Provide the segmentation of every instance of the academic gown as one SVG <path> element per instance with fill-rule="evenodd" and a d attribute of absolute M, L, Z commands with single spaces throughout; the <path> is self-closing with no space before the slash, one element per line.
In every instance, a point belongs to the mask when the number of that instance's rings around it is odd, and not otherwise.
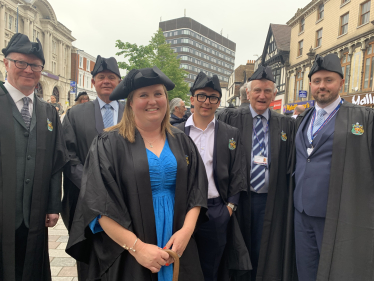
<path fill-rule="evenodd" d="M 68 149 L 71 161 L 64 167 L 64 195 L 62 203 L 62 218 L 66 227 L 70 231 L 71 226 L 74 215 L 75 209 L 79 194 L 81 178 L 82 178 L 83 166 L 93 139 L 104 130 L 103 120 L 98 100 L 96 100 L 77 105 L 73 107 L 67 112 L 62 125 L 67 148 Z M 118 119 L 118 123 L 122 119 L 124 108 L 123 104 L 119 102 Z"/>
<path fill-rule="evenodd" d="M 30 212 L 30 225 L 27 243 L 23 280 L 32 281 L 41 281 L 51 280 L 48 252 L 48 231 L 45 225 L 52 176 L 59 172 L 68 160 L 68 156 L 63 138 L 61 125 L 57 111 L 54 107 L 35 96 L 34 101 L 36 116 L 37 143 L 31 207 Z M 16 182 L 16 146 L 14 126 L 15 121 L 12 112 L 12 98 L 4 87 L 0 84 L 0 200 L 0 280 L 9 281 L 15 281 L 15 248 Z M 51 122 L 53 128 L 51 131 L 47 121 Z"/>
<path fill-rule="evenodd" d="M 213 156 L 213 173 L 215 184 L 222 200 L 225 204 L 229 203 L 229 198 L 234 196 L 239 193 L 243 194 L 248 192 L 247 183 L 247 173 L 245 153 L 241 137 L 239 130 L 216 119 L 215 126 Z M 236 216 L 236 212 L 233 212 L 228 227 L 227 238 L 227 242 L 219 270 L 219 280 L 229 280 L 229 273 L 226 269 L 233 270 L 240 270 L 247 271 L 252 269 L 248 251 L 245 244 Z M 190 127 L 186 127 L 184 122 L 176 126 L 188 135 L 190 134 Z M 230 139 L 234 142 L 235 148 L 230 149 Z"/>
<path fill-rule="evenodd" d="M 295 127 L 294 119 L 284 116 L 271 110 L 269 122 L 269 147 L 270 151 L 269 168 L 269 187 L 262 234 L 258 267 L 256 281 L 288 281 L 295 280 L 296 276 L 295 257 L 293 231 L 293 192 L 292 185 L 290 185 L 292 168 L 292 156 Z M 218 119 L 234 127 L 238 128 L 241 134 L 247 161 L 247 184 L 250 188 L 251 160 L 252 146 L 253 119 L 249 107 L 232 110 L 227 110 L 222 113 Z M 250 214 L 251 210 L 250 201 L 251 191 L 248 194 L 241 197 L 236 213 L 243 236 L 249 252 L 251 248 L 251 227 Z M 251 280 L 250 273 L 244 273 L 238 270 L 234 279 L 244 281 Z"/>
<path fill-rule="evenodd" d="M 108 237 L 105 231 L 93 234 L 88 225 L 95 218 L 99 215 L 107 216 L 115 221 L 125 228 L 135 233 L 137 237 L 146 243 L 157 244 L 151 185 L 145 145 L 140 133 L 136 130 L 135 142 L 131 143 L 116 132 L 118 131 L 104 132 L 94 139 L 85 163 L 80 195 L 70 234 L 66 252 L 76 259 L 88 263 L 90 267 L 89 281 L 101 277 L 103 281 L 119 280 L 129 280 L 136 281 L 157 280 L 157 275 L 140 265 L 131 254 Z M 191 139 L 178 129 L 172 128 L 174 136 L 167 134 L 169 145 L 177 161 L 177 172 L 173 226 L 173 234 L 183 226 L 186 213 L 194 207 L 201 206 L 198 224 L 207 221 L 207 179 L 204 165 L 197 149 Z M 179 281 L 203 280 L 203 276 L 199 261 L 196 243 L 193 235 L 181 258 Z M 95 252 L 100 264 L 90 263 L 91 251 Z"/>
<path fill-rule="evenodd" d="M 317 281 L 331 281 L 374 280 L 374 147 L 374 113 L 373 109 L 355 105 L 344 101 L 336 116 L 332 155 L 327 212 L 317 277 Z M 363 126 L 364 132 L 361 136 L 352 133 L 353 126 L 357 123 Z M 298 116 L 296 122 L 298 127 L 314 106 Z"/>

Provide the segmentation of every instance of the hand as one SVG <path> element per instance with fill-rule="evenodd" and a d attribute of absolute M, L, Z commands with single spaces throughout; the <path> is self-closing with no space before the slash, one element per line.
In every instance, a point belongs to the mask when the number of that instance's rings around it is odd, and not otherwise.
<path fill-rule="evenodd" d="M 231 218 L 232 214 L 233 211 L 232 208 L 231 208 L 228 206 L 226 206 L 229 212 Z"/>
<path fill-rule="evenodd" d="M 167 243 L 164 249 L 168 249 L 172 246 L 171 250 L 175 252 L 181 257 L 190 239 L 193 232 L 193 228 L 192 230 L 185 227 L 182 227 L 180 230 L 175 233 L 174 234 Z M 167 261 L 168 264 L 172 264 L 174 261 L 174 259 L 170 257 Z"/>
<path fill-rule="evenodd" d="M 136 252 L 129 250 L 129 253 L 133 255 L 139 264 L 150 270 L 151 270 L 152 273 L 156 273 L 160 271 L 161 267 L 165 265 L 167 260 L 169 259 L 169 254 L 168 254 L 164 251 L 158 247 L 154 245 L 145 243 L 139 240 L 138 241 L 136 245 Z"/>
<path fill-rule="evenodd" d="M 59 111 L 59 107 L 56 107 L 56 110 Z"/>
<path fill-rule="evenodd" d="M 46 217 L 45 226 L 48 227 L 54 227 L 56 224 L 59 218 L 59 214 L 47 214 Z"/>

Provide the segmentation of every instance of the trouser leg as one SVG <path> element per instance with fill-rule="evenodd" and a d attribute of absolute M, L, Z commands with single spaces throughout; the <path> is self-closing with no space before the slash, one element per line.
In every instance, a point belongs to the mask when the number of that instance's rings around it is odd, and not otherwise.
<path fill-rule="evenodd" d="M 27 241 L 29 229 L 25 226 L 24 222 L 23 221 L 19 228 L 16 229 L 15 236 L 16 234 L 15 241 L 15 263 L 16 281 L 22 281 L 22 278 L 27 246 Z"/>

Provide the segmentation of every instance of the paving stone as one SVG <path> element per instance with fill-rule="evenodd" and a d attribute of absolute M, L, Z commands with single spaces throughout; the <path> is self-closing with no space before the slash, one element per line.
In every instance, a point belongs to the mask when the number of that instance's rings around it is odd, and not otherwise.
<path fill-rule="evenodd" d="M 60 235 L 58 236 L 64 235 L 68 235 L 68 231 L 65 229 L 50 229 L 49 232 L 50 235 Z"/>
<path fill-rule="evenodd" d="M 55 249 L 62 243 L 58 242 L 48 242 L 48 245 L 49 249 Z"/>
<path fill-rule="evenodd" d="M 49 257 L 49 261 L 51 262 L 54 258 L 55 257 Z"/>
<path fill-rule="evenodd" d="M 58 224 L 52 229 L 56 229 L 60 230 L 63 229 L 61 230 L 66 230 L 66 228 L 64 224 Z"/>
<path fill-rule="evenodd" d="M 68 243 L 60 243 L 58 247 L 56 249 L 65 251 L 67 244 Z"/>
<path fill-rule="evenodd" d="M 61 236 L 55 241 L 58 242 L 62 242 L 67 243 L 69 238 L 69 236 L 67 235 L 63 235 L 65 236 Z"/>
<path fill-rule="evenodd" d="M 56 259 L 55 257 L 51 263 L 51 266 L 67 266 L 71 267 L 75 265 L 76 263 L 75 259 L 71 258 L 72 257 L 66 258 L 56 257 Z"/>
<path fill-rule="evenodd" d="M 59 272 L 58 276 L 65 277 L 77 277 L 77 268 L 75 267 L 63 267 L 61 271 Z"/>
<path fill-rule="evenodd" d="M 54 242 L 61 237 L 58 235 L 49 235 L 48 237 L 48 241 L 53 242 Z"/>
<path fill-rule="evenodd" d="M 57 267 L 51 266 L 51 276 L 58 276 L 58 273 L 61 271 L 62 267 Z"/>
<path fill-rule="evenodd" d="M 71 281 L 78 281 L 78 277 L 73 277 L 75 278 Z"/>
<path fill-rule="evenodd" d="M 52 281 L 72 281 L 73 279 L 73 277 L 52 277 Z"/>
<path fill-rule="evenodd" d="M 56 257 L 70 257 L 64 250 L 50 249 L 49 250 L 49 256 Z"/>

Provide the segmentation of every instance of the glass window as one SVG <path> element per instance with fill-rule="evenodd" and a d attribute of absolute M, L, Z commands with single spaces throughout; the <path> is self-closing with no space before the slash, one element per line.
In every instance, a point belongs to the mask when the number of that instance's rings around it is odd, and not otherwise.
<path fill-rule="evenodd" d="M 363 86 L 362 87 L 364 91 L 367 90 L 371 91 L 372 89 L 373 84 L 374 64 L 374 54 L 373 50 L 374 48 L 374 44 L 370 44 L 367 50 L 365 55 L 364 72 Z"/>
<path fill-rule="evenodd" d="M 346 15 L 341 16 L 341 20 L 340 35 L 346 34 L 348 31 L 348 27 L 349 13 L 344 14 Z"/>
<path fill-rule="evenodd" d="M 360 17 L 360 25 L 364 24 L 369 22 L 370 18 L 370 11 L 371 1 L 368 1 L 360 5 L 361 14 Z"/>
<path fill-rule="evenodd" d="M 90 71 L 90 60 L 87 59 L 86 62 L 86 70 L 89 71 Z"/>
<path fill-rule="evenodd" d="M 323 18 L 324 16 L 324 4 L 320 4 L 318 8 L 318 20 Z"/>
<path fill-rule="evenodd" d="M 9 15 L 9 18 L 8 25 L 9 23 L 8 28 L 10 30 L 12 30 L 13 23 L 14 17 L 11 15 Z"/>
<path fill-rule="evenodd" d="M 299 40 L 298 47 L 298 56 L 301 56 L 303 53 L 303 40 L 301 40 L 300 42 Z"/>
<path fill-rule="evenodd" d="M 302 18 L 300 21 L 300 25 L 299 32 L 303 32 L 305 27 L 305 18 Z"/>
<path fill-rule="evenodd" d="M 295 101 L 300 100 L 299 95 L 299 90 L 302 90 L 303 88 L 303 76 L 301 71 L 298 71 L 296 75 L 295 86 L 295 97 L 294 99 Z"/>
<path fill-rule="evenodd" d="M 83 68 L 83 57 L 79 56 L 79 67 L 82 68 Z"/>
<path fill-rule="evenodd" d="M 322 42 L 322 29 L 318 29 L 320 30 L 316 31 L 316 42 L 315 47 L 320 47 Z"/>
<path fill-rule="evenodd" d="M 340 93 L 344 94 L 346 94 L 349 92 L 348 85 L 349 87 L 350 71 L 350 57 L 348 53 L 345 53 L 341 59 L 342 71 L 344 75 L 345 82 L 340 92 Z"/>

